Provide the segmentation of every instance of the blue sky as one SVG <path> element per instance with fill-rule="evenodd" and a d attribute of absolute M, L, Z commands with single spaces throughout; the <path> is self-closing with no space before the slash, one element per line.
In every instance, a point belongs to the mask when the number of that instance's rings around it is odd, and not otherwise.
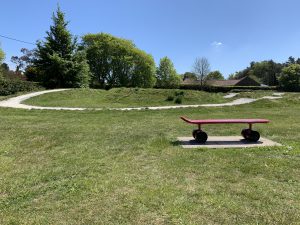
<path fill-rule="evenodd" d="M 0 35 L 4 35 L 30 42 L 43 38 L 51 23 L 52 12 L 55 11 L 58 3 L 66 14 L 66 19 L 70 21 L 69 28 L 72 33 L 79 36 L 89 33 L 105 32 L 134 41 L 138 47 L 153 55 L 157 64 L 160 58 L 167 56 L 173 61 L 178 72 L 182 73 L 192 70 L 192 66 L 196 57 L 208 57 L 212 70 L 220 70 L 225 76 L 248 66 L 250 62 L 271 59 L 280 62 L 286 61 L 289 56 L 300 57 L 300 0 L 294 0 L 159 0 L 98 0 L 74 1 L 69 0 L 53 1 L 29 0 L 23 1 L 12 0 L 1 2 L 0 27 Z M 34 48 L 34 46 L 7 40 L 0 37 L 1 46 L 6 54 L 6 62 L 10 64 L 10 56 L 20 54 L 21 47 Z"/>

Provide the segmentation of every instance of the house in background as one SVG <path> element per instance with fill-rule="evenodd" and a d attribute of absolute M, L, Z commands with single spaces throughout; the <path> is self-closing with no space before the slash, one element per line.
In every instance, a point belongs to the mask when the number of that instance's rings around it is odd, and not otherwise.
<path fill-rule="evenodd" d="M 260 86 L 262 85 L 250 77 L 248 76 L 245 77 L 240 79 L 226 80 L 210 80 L 206 81 L 206 84 L 210 86 Z"/>
<path fill-rule="evenodd" d="M 245 77 L 240 79 L 228 80 L 208 80 L 204 83 L 209 86 L 223 86 L 221 87 L 230 86 L 261 86 L 261 84 L 250 77 L 248 76 Z M 200 84 L 200 81 L 198 80 L 190 79 L 186 79 L 181 83 L 186 85 L 190 84 L 197 85 L 195 84 Z"/>

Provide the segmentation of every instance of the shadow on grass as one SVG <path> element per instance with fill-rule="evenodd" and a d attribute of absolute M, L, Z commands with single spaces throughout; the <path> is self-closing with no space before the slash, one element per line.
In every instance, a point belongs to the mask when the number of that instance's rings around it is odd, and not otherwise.
<path fill-rule="evenodd" d="M 182 142 L 178 140 L 174 140 L 176 141 L 172 141 L 169 143 L 173 146 L 177 147 L 182 145 Z"/>

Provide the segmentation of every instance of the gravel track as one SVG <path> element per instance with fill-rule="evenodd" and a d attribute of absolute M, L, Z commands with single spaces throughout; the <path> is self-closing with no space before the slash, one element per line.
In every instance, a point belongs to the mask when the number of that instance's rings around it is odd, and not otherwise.
<path fill-rule="evenodd" d="M 22 102 L 30 98 L 44 94 L 48 93 L 64 91 L 70 90 L 72 89 L 56 89 L 52 90 L 48 90 L 31 93 L 11 98 L 0 102 L 0 107 L 10 108 L 25 109 L 53 110 L 69 110 L 73 111 L 92 110 L 102 110 L 105 108 L 84 108 L 62 107 L 52 107 L 34 106 L 22 104 Z M 254 102 L 258 100 L 258 99 L 246 98 L 240 98 L 227 103 L 215 104 L 211 104 L 189 105 L 184 105 L 166 106 L 144 107 L 121 108 L 106 108 L 104 109 L 113 110 L 125 111 L 134 110 L 160 110 L 171 109 L 186 108 L 209 107 L 215 107 L 230 106 L 246 104 Z M 260 99 L 275 99 L 282 98 L 281 96 L 266 96 Z"/>

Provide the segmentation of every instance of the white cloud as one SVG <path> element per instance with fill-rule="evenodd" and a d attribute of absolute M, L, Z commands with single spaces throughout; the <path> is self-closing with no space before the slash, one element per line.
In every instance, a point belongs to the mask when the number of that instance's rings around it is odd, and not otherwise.
<path fill-rule="evenodd" d="M 212 46 L 217 48 L 223 46 L 223 43 L 221 42 L 213 41 L 215 42 L 211 43 Z"/>

